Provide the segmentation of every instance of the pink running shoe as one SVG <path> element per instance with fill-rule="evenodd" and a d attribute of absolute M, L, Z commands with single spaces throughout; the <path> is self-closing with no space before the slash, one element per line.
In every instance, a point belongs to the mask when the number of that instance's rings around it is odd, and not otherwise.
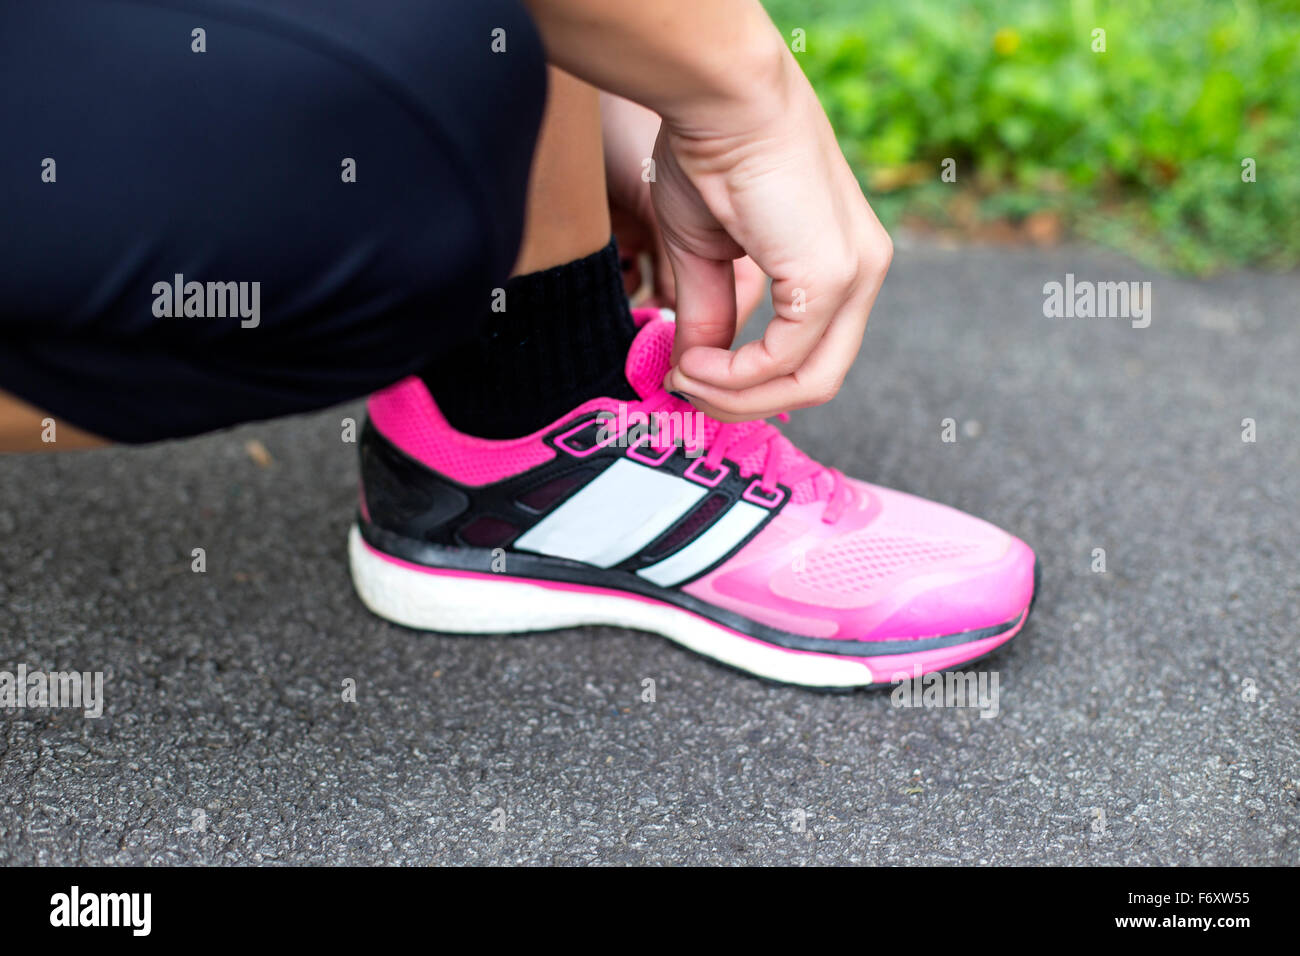
<path fill-rule="evenodd" d="M 639 331 L 626 361 L 626 376 L 641 401 L 589 400 L 547 428 L 517 440 L 485 440 L 458 432 L 445 421 L 421 379 L 409 378 L 372 396 L 360 446 L 362 487 L 359 519 L 349 535 L 352 576 L 363 603 L 383 618 L 414 628 L 457 633 L 521 632 L 601 624 L 656 632 L 715 660 L 769 680 L 829 689 L 881 684 L 971 662 L 1011 639 L 1024 626 L 1035 592 L 1035 555 L 1024 542 L 979 519 L 938 504 L 852 479 L 810 460 L 769 423 L 719 424 L 663 390 L 675 325 L 655 310 L 638 310 Z"/>

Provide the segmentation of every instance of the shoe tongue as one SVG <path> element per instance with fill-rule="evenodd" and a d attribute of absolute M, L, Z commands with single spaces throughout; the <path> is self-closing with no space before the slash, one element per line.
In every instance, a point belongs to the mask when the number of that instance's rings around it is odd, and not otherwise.
<path fill-rule="evenodd" d="M 675 324 L 660 313 L 656 313 L 642 325 L 629 350 L 625 366 L 625 378 L 642 400 L 662 388 L 664 379 L 671 366 L 671 355 Z"/>
<path fill-rule="evenodd" d="M 625 366 L 625 378 L 643 400 L 662 388 L 664 379 L 670 368 L 675 323 L 659 313 L 655 313 L 644 322 L 630 347 Z M 810 501 L 825 496 L 830 490 L 830 477 L 824 472 L 800 482 L 792 491 L 795 503 Z M 779 454 L 784 465 L 793 466 L 809 459 L 782 435 L 774 439 L 780 446 Z M 765 464 L 766 452 L 760 449 L 750 453 L 739 464 L 745 473 L 757 473 Z M 713 443 L 721 424 L 706 415 L 704 422 L 699 435 L 706 447 Z M 738 438 L 765 425 L 761 420 L 734 425 L 732 435 Z"/>

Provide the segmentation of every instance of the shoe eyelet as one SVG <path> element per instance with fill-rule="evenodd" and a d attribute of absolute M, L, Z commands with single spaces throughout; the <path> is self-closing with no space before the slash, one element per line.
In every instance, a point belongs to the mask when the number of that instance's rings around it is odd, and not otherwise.
<path fill-rule="evenodd" d="M 574 436 L 593 428 L 601 429 L 607 426 L 607 419 L 598 418 L 586 420 L 558 435 L 552 441 L 554 446 L 572 456 L 580 458 L 588 456 L 618 441 L 619 433 L 610 434 L 604 441 L 597 439 L 592 445 L 585 447 L 571 442 Z"/>
<path fill-rule="evenodd" d="M 658 457 L 653 457 L 642 452 L 642 448 L 649 445 L 651 439 L 647 436 L 640 439 L 627 449 L 627 457 L 654 467 L 660 466 L 671 457 L 676 449 L 675 445 L 670 444 L 664 449 L 658 453 Z"/>
<path fill-rule="evenodd" d="M 763 488 L 761 479 L 754 479 L 742 495 L 742 499 L 766 508 L 774 508 L 784 500 L 785 492 L 782 488 L 778 487 L 769 491 Z"/>
<path fill-rule="evenodd" d="M 729 466 L 723 464 L 711 475 L 707 474 L 711 471 L 704 464 L 704 458 L 698 458 L 686 470 L 684 474 L 687 478 L 710 488 L 715 487 L 723 481 L 730 472 Z"/>

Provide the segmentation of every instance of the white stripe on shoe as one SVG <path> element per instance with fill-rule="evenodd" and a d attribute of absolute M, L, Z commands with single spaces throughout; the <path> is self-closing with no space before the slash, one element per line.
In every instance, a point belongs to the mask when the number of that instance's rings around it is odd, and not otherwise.
<path fill-rule="evenodd" d="M 692 542 L 666 558 L 637 572 L 641 576 L 661 587 L 671 587 L 703 571 L 729 553 L 761 524 L 770 511 L 740 500 Z"/>
<path fill-rule="evenodd" d="M 621 458 L 517 540 L 513 548 L 584 562 L 602 568 L 608 568 L 638 552 L 670 527 L 705 496 L 709 489 L 698 484 Z"/>

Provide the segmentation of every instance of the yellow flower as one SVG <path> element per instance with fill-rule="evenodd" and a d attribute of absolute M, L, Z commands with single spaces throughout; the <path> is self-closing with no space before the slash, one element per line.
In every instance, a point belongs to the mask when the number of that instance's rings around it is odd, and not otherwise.
<path fill-rule="evenodd" d="M 993 39 L 993 46 L 997 54 L 1004 56 L 1012 55 L 1020 46 L 1020 37 L 1017 31 L 1008 27 L 1003 27 L 996 32 Z"/>

